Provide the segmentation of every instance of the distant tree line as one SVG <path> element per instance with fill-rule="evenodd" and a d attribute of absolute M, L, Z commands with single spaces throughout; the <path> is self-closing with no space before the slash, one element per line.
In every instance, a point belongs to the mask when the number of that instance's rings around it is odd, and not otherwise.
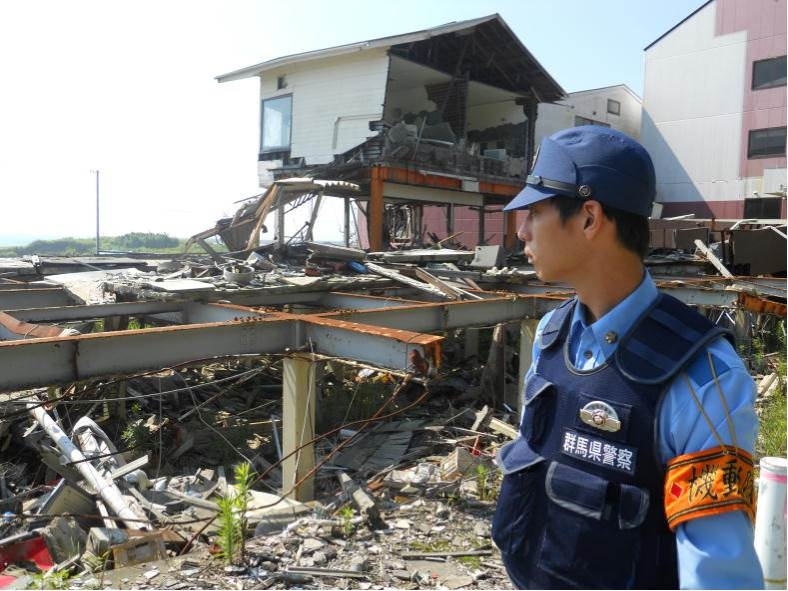
<path fill-rule="evenodd" d="M 34 254 L 45 255 L 59 255 L 70 256 L 89 255 L 95 253 L 95 239 L 66 237 L 52 240 L 36 240 L 24 246 L 0 248 L 0 257 L 15 257 Z M 100 240 L 100 247 L 102 251 L 159 251 L 177 249 L 183 247 L 183 241 L 163 233 L 132 232 L 118 236 L 102 236 Z"/>

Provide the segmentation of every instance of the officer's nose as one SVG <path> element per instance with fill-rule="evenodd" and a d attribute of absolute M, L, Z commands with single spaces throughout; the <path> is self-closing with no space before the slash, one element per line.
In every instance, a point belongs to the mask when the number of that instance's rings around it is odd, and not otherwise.
<path fill-rule="evenodd" d="M 520 240 L 524 242 L 527 242 L 531 240 L 530 226 L 529 221 L 529 212 L 525 210 L 525 217 L 522 222 L 519 226 L 517 231 L 517 235 Z"/>

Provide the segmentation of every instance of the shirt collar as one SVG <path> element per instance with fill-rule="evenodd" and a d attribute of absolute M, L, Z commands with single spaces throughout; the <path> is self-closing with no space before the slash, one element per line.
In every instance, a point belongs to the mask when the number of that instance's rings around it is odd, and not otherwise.
<path fill-rule="evenodd" d="M 658 291 L 655 284 L 648 271 L 645 271 L 643 280 L 636 289 L 603 316 L 590 325 L 587 324 L 585 306 L 581 305 L 575 306 L 571 323 L 571 334 L 577 334 L 590 328 L 596 341 L 602 350 L 605 359 L 609 358 L 615 351 L 621 337 L 627 334 L 633 322 L 644 313 L 658 296 Z M 606 340 L 606 335 L 614 333 L 616 338 Z"/>

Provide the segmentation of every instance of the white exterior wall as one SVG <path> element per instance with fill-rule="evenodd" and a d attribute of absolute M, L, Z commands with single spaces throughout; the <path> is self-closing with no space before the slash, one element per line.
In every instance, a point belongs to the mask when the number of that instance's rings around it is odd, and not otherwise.
<path fill-rule="evenodd" d="M 542 139 L 560 130 L 574 126 L 574 111 L 571 106 L 560 103 L 539 103 L 537 109 L 537 117 L 535 129 L 535 142 L 537 146 L 541 144 Z"/>
<path fill-rule="evenodd" d="M 613 128 L 629 135 L 637 139 L 640 134 L 642 106 L 640 100 L 623 87 L 617 86 L 597 90 L 573 93 L 569 95 L 569 99 L 564 102 L 573 106 L 573 115 L 580 116 L 609 124 Z M 608 98 L 620 102 L 620 115 L 615 115 L 607 112 L 607 102 Z"/>
<path fill-rule="evenodd" d="M 376 49 L 343 56 L 311 61 L 275 69 L 261 75 L 260 95 L 262 100 L 292 94 L 292 114 L 291 157 L 304 157 L 308 166 L 330 162 L 335 154 L 343 152 L 363 142 L 374 133 L 369 130 L 368 122 L 382 118 L 389 59 L 385 49 Z M 273 180 L 270 170 L 281 166 L 281 161 L 258 161 L 258 175 L 261 187 L 269 185 Z M 277 91 L 277 78 L 285 76 L 287 87 Z"/>
<path fill-rule="evenodd" d="M 640 135 L 642 106 L 638 97 L 622 86 L 614 86 L 594 90 L 571 93 L 565 100 L 555 103 L 539 103 L 535 136 L 537 144 L 544 138 L 560 130 L 575 126 L 575 115 L 604 123 L 637 139 Z M 612 99 L 620 102 L 620 115 L 607 113 L 607 99 Z"/>
<path fill-rule="evenodd" d="M 716 3 L 711 3 L 646 51 L 643 114 L 641 141 L 653 157 L 658 181 L 657 200 L 662 202 L 717 201 L 740 199 L 745 196 L 745 182 L 739 176 L 742 118 L 745 83 L 746 35 L 744 31 L 715 37 Z"/>

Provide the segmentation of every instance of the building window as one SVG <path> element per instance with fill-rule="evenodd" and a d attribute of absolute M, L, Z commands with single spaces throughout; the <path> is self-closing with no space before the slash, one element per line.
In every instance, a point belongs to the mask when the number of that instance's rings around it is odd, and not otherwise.
<path fill-rule="evenodd" d="M 290 148 L 292 120 L 292 95 L 262 101 L 261 130 L 261 153 L 286 150 Z"/>
<path fill-rule="evenodd" d="M 786 86 L 786 56 L 778 57 L 753 62 L 752 90 L 756 90 L 781 86 Z"/>
<path fill-rule="evenodd" d="M 588 125 L 596 125 L 606 127 L 610 127 L 610 124 L 580 116 L 575 116 L 575 126 Z"/>
<path fill-rule="evenodd" d="M 607 113 L 615 115 L 620 115 L 620 106 L 621 108 L 620 102 L 612 99 L 607 99 Z"/>
<path fill-rule="evenodd" d="M 771 157 L 785 157 L 786 153 L 786 127 L 773 128 L 754 130 L 749 131 L 748 152 L 748 159 Z"/>

